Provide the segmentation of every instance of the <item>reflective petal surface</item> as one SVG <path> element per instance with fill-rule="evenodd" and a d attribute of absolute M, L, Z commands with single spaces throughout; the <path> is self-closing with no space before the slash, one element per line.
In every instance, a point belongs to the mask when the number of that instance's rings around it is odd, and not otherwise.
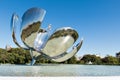
<path fill-rule="evenodd" d="M 29 47 L 33 47 L 34 45 L 34 41 L 37 35 L 38 31 L 40 28 L 40 26 L 46 12 L 45 10 L 38 8 L 32 8 L 28 10 L 27 10 L 24 14 L 22 18 L 21 31 L 21 38 L 24 44 L 28 46 Z"/>
<path fill-rule="evenodd" d="M 53 59 L 52 58 L 53 61 L 58 62 L 62 62 L 67 60 L 74 56 L 79 50 L 81 48 L 83 41 L 82 39 L 80 43 L 78 43 L 74 48 L 73 46 L 73 50 L 69 52 L 65 52 L 66 54 L 62 56 L 59 57 L 61 58 Z"/>
<path fill-rule="evenodd" d="M 77 39 L 78 37 L 78 33 L 73 29 L 69 27 L 63 27 L 65 28 L 61 28 L 55 31 L 51 36 L 47 42 L 45 46 L 42 51 L 44 51 L 42 52 L 51 57 L 57 56 L 67 51 L 69 47 L 70 48 L 72 46 Z"/>
<path fill-rule="evenodd" d="M 40 52 L 42 48 L 43 49 L 48 39 L 49 35 L 47 31 L 42 29 L 40 29 L 34 42 L 34 49 L 39 52 L 39 50 Z"/>
<path fill-rule="evenodd" d="M 22 42 L 20 36 L 20 29 L 19 31 L 20 27 L 20 19 L 17 14 L 14 13 L 12 16 L 11 23 L 11 25 L 10 25 L 12 33 L 12 37 L 14 42 L 18 47 L 27 49 L 27 48 Z"/>

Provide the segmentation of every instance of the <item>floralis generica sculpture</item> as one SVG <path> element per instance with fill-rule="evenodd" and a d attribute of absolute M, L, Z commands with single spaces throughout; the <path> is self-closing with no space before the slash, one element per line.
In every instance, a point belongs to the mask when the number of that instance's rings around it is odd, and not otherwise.
<path fill-rule="evenodd" d="M 44 18 L 46 11 L 44 9 L 38 8 L 29 8 L 23 15 L 20 19 L 16 13 L 14 13 L 11 20 L 11 24 L 12 36 L 14 43 L 19 47 L 30 51 L 30 54 L 32 58 L 31 64 L 32 66 L 39 57 L 40 56 L 42 56 L 50 60 L 57 62 L 62 62 L 67 60 L 74 56 L 79 50 L 81 48 L 83 41 L 82 39 L 77 45 L 72 45 L 75 43 L 79 36 L 76 30 L 70 27 L 63 27 L 59 28 L 52 33 L 50 34 L 51 25 L 49 25 L 47 29 L 43 29 L 41 28 L 41 24 Z M 19 37 L 22 43 L 22 45 L 19 41 Z M 24 43 L 24 47 L 23 45 Z"/>

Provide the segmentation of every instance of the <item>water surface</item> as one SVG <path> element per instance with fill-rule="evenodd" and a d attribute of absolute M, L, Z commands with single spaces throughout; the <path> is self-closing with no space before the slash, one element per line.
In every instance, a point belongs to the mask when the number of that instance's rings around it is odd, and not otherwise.
<path fill-rule="evenodd" d="M 81 65 L 65 64 L 42 64 L 40 65 L 29 66 L 27 65 L 0 65 L 0 76 L 30 76 L 32 77 L 37 76 L 35 77 L 40 76 L 38 77 L 43 76 L 43 77 L 45 76 L 49 77 L 50 76 L 56 76 L 54 77 L 59 76 L 120 76 L 120 66 L 114 66 L 98 65 Z"/>

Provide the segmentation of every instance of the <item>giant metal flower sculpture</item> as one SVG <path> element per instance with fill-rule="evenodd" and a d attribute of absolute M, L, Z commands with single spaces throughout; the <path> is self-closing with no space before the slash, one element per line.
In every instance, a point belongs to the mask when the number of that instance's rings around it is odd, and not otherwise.
<path fill-rule="evenodd" d="M 22 17 L 21 21 L 17 14 L 14 13 L 12 17 L 11 23 L 12 35 L 13 40 L 16 45 L 21 48 L 28 50 L 30 50 L 30 52 L 32 59 L 31 65 L 33 65 L 38 57 L 39 58 L 40 54 L 41 55 L 48 59 L 52 60 L 56 62 L 62 62 L 70 58 L 76 54 L 80 48 L 83 42 L 83 40 L 82 40 L 75 46 L 71 47 L 76 41 L 77 40 L 79 35 L 78 34 L 75 30 L 69 27 L 66 27 L 60 28 L 56 30 L 50 36 L 50 24 L 47 29 L 43 29 L 41 28 L 41 24 L 43 20 L 44 16 L 46 12 L 44 9 L 38 8 L 32 8 L 28 10 L 27 10 Z M 24 45 L 24 48 L 19 41 L 18 43 L 18 41 L 19 37 Z"/>

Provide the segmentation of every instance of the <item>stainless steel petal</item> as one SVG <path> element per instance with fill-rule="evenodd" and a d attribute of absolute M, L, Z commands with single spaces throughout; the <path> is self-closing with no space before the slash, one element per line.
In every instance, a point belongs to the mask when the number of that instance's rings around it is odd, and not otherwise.
<path fill-rule="evenodd" d="M 40 29 L 34 42 L 34 49 L 39 52 L 42 50 L 40 49 L 43 49 L 49 37 L 49 31 L 48 31 L 41 29 Z"/>
<path fill-rule="evenodd" d="M 16 38 L 16 34 L 20 32 L 15 29 L 19 29 L 20 27 L 18 25 L 19 19 L 18 15 L 14 13 L 12 16 L 11 23 L 12 36 L 14 42 L 18 47 L 23 48 L 23 46 L 18 42 L 18 39 L 19 37 Z M 24 47 L 26 50 L 27 48 L 24 46 Z"/>
<path fill-rule="evenodd" d="M 55 60 L 55 58 L 53 59 L 52 60 L 56 62 L 62 62 L 67 60 L 74 56 L 79 50 L 81 48 L 83 41 L 82 39 L 80 42 L 81 43 L 78 43 L 74 48 L 73 46 L 73 50 L 69 52 L 65 52 L 65 55 L 63 52 L 64 55 L 58 57 L 57 59 L 57 56 Z"/>
<path fill-rule="evenodd" d="M 59 55 L 67 51 L 69 47 L 70 48 L 72 46 L 77 39 L 78 37 L 78 33 L 73 29 L 69 27 L 63 27 L 65 28 L 61 28 L 55 31 L 51 36 L 47 42 L 45 46 L 42 51 L 42 52 L 50 57 L 58 56 Z"/>
<path fill-rule="evenodd" d="M 46 12 L 46 11 L 40 8 L 32 8 L 28 10 L 24 13 L 24 14 L 22 18 L 21 31 L 21 38 L 24 44 L 29 47 L 29 48 L 34 46 L 34 41 L 37 35 L 38 31 L 40 28 L 40 26 Z"/>

